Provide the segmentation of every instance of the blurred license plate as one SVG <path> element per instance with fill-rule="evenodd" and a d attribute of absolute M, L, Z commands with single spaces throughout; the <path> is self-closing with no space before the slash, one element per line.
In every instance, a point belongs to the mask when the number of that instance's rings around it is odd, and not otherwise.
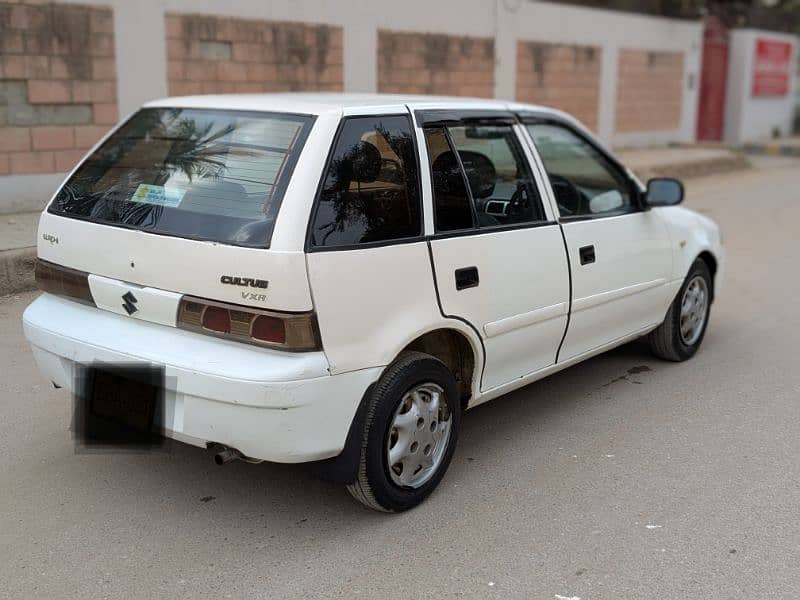
<path fill-rule="evenodd" d="M 92 414 L 140 432 L 145 433 L 151 430 L 158 391 L 156 387 L 147 383 L 102 370 L 96 370 L 92 394 Z"/>
<path fill-rule="evenodd" d="M 161 438 L 154 428 L 163 394 L 163 368 L 149 366 L 124 365 L 104 366 L 89 368 L 85 382 L 84 409 L 79 411 L 85 417 L 77 419 L 82 441 L 91 446 L 145 446 L 158 445 Z"/>

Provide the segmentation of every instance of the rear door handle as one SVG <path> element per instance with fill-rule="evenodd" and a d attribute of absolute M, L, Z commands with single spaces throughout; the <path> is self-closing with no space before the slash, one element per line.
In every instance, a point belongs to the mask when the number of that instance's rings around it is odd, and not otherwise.
<path fill-rule="evenodd" d="M 479 274 L 477 266 L 471 266 L 455 270 L 455 279 L 456 289 L 460 290 L 479 286 Z"/>
<path fill-rule="evenodd" d="M 594 263 L 596 259 L 595 247 L 592 245 L 580 247 L 579 253 L 581 265 L 585 265 L 590 263 Z"/>

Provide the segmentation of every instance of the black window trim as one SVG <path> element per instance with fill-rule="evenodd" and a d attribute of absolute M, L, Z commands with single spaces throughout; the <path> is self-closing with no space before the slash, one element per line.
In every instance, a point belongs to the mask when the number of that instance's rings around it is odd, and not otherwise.
<path fill-rule="evenodd" d="M 330 146 L 318 183 L 308 220 L 304 248 L 304 252 L 310 253 L 358 250 L 426 241 L 424 221 L 424 207 L 419 150 L 414 122 L 410 110 L 405 112 L 350 114 L 342 116 Z M 312 246 L 312 239 L 313 228 L 321 199 L 322 189 L 327 176 L 329 167 L 346 122 L 351 119 L 378 118 L 382 117 L 404 117 L 408 119 L 417 168 L 417 192 L 419 207 L 419 228 L 420 234 L 416 236 L 354 244 L 347 244 L 332 246 Z"/>
<path fill-rule="evenodd" d="M 472 221 L 472 227 L 464 229 L 466 231 L 480 229 L 479 221 L 474 198 L 471 188 L 461 156 L 451 134 L 449 125 L 436 126 L 443 131 L 449 147 L 450 151 L 454 153 L 466 192 Z M 432 202 L 434 222 L 434 233 L 439 233 L 436 205 L 435 191 L 433 185 L 433 181 L 432 162 L 429 166 L 431 181 Z M 460 230 L 450 230 L 454 232 Z"/>
<path fill-rule="evenodd" d="M 641 191 L 636 183 L 629 175 L 626 167 L 568 120 L 556 115 L 531 111 L 518 111 L 516 115 L 521 125 L 528 125 L 545 124 L 558 126 L 567 130 L 592 148 L 600 155 L 615 169 L 620 173 L 629 186 L 632 199 L 632 206 L 630 210 L 619 211 L 605 214 L 589 215 L 573 215 L 561 216 L 557 206 L 558 222 L 566 223 L 618 217 L 648 211 L 647 207 L 643 204 Z M 552 190 L 552 185 L 549 181 L 549 175 L 545 167 L 544 173 Z M 531 139 L 538 155 L 539 151 L 531 134 Z"/>
<path fill-rule="evenodd" d="M 547 220 L 542 193 L 537 183 L 533 167 L 528 161 L 523 142 L 513 129 L 513 125 L 521 123 L 513 113 L 502 111 L 460 111 L 466 113 L 480 112 L 482 117 L 480 120 L 461 119 L 447 122 L 432 121 L 430 125 L 421 126 L 423 130 L 434 129 L 443 129 L 450 149 L 455 153 L 468 195 L 473 221 L 473 227 L 464 229 L 444 231 L 438 231 L 432 173 L 432 164 L 428 154 L 428 165 L 431 178 L 431 199 L 433 211 L 434 232 L 426 238 L 432 240 L 503 232 L 521 229 L 527 229 L 557 224 L 557 221 Z M 539 203 L 545 219 L 541 220 L 505 225 L 488 226 L 480 227 L 471 188 L 460 156 L 448 128 L 455 126 L 460 126 L 465 124 L 496 125 L 509 125 L 517 139 L 523 160 L 527 166 L 531 180 L 536 189 Z M 500 115 L 496 118 L 485 116 L 489 113 Z M 442 112 L 454 113 L 458 111 L 426 111 L 429 112 Z M 507 115 L 511 115 L 513 120 L 507 121 Z M 425 111 L 416 111 L 417 115 Z"/>
<path fill-rule="evenodd" d="M 519 223 L 507 225 L 502 225 L 479 228 L 454 230 L 450 231 L 436 232 L 432 235 L 426 236 L 426 239 L 434 241 L 436 240 L 456 237 L 477 236 L 526 229 L 531 229 L 548 226 L 556 226 L 560 223 L 557 221 L 548 220 L 546 221 L 536 221 L 525 223 Z"/>

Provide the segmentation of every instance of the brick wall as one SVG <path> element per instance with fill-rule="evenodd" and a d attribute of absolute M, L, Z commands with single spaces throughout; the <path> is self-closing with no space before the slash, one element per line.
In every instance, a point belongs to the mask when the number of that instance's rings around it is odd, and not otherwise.
<path fill-rule="evenodd" d="M 69 171 L 118 118 L 112 11 L 106 8 L 29 2 L 22 3 L 0 2 L 0 175 L 36 174 Z"/>
<path fill-rule="evenodd" d="M 522 41 L 517 43 L 516 99 L 519 101 L 547 105 L 567 111 L 576 117 L 592 130 L 597 130 L 602 53 L 600 47 L 569 45 Z"/>
<path fill-rule="evenodd" d="M 385 93 L 427 94 L 488 97 L 493 97 L 495 51 L 493 39 L 489 38 L 451 36 L 440 34 L 404 33 L 380 30 L 378 34 L 378 91 Z"/>
<path fill-rule="evenodd" d="M 341 27 L 194 15 L 166 14 L 169 94 L 174 95 L 291 91 L 341 91 L 343 87 L 343 47 Z"/>
<path fill-rule="evenodd" d="M 675 129 L 681 126 L 684 52 L 655 52 L 633 49 L 620 49 L 619 58 L 615 115 L 615 128 L 617 132 L 653 131 Z"/>

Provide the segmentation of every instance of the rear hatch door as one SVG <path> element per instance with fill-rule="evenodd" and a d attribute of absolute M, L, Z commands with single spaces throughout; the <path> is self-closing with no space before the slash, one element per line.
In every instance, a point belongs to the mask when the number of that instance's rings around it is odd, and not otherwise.
<path fill-rule="evenodd" d="M 302 248 L 281 250 L 271 247 L 274 224 L 315 117 L 296 114 L 157 107 L 141 110 L 113 133 L 73 172 L 41 217 L 37 252 L 41 259 L 91 274 L 89 282 L 93 298 L 100 308 L 163 324 L 174 324 L 177 304 L 183 294 L 225 302 L 282 311 L 310 311 L 312 303 Z"/>

